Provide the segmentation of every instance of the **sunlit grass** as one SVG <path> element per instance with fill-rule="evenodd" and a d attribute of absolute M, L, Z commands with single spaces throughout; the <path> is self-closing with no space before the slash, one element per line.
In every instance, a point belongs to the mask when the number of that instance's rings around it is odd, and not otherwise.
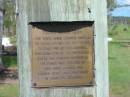
<path fill-rule="evenodd" d="M 130 97 L 130 29 L 129 25 L 125 25 L 121 24 L 119 25 L 115 25 L 115 27 L 113 27 L 111 31 L 113 31 L 109 33 L 109 36 L 113 38 L 113 42 L 110 42 L 109 45 L 109 64 L 110 80 L 110 89 L 112 93 L 113 96 L 111 97 Z"/>
<path fill-rule="evenodd" d="M 16 84 L 11 84 L 13 85 L 6 84 L 4 85 L 0 84 L 0 97 L 19 97 L 19 92 L 18 85 Z"/>

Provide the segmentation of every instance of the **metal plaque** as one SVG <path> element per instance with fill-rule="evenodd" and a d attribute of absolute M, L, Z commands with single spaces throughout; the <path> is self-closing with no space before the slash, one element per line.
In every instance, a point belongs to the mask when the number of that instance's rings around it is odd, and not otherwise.
<path fill-rule="evenodd" d="M 76 86 L 81 86 L 92 85 L 94 77 L 93 70 L 94 65 L 93 67 L 94 44 L 93 39 L 94 41 L 93 32 L 93 27 L 92 23 L 88 22 L 56 22 L 50 23 L 52 22 L 49 22 L 45 23 L 37 23 L 33 24 L 32 29 L 32 57 L 32 61 L 31 59 L 32 65 L 32 87 L 40 87 L 38 88 L 47 87 L 55 87 Z"/>

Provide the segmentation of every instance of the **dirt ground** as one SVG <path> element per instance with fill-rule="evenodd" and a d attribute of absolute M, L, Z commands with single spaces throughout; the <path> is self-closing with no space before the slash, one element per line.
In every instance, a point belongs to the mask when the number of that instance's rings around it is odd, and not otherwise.
<path fill-rule="evenodd" d="M 9 69 L 5 69 L 0 72 L 0 84 L 13 84 L 18 83 L 18 73 L 17 68 L 7 68 Z"/>

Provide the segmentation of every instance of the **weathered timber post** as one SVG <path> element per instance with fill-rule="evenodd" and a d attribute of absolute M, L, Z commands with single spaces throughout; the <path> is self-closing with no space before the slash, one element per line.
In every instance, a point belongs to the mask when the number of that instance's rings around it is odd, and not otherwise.
<path fill-rule="evenodd" d="M 0 70 L 4 69 L 1 56 L 2 54 L 2 42 L 3 28 L 3 0 L 0 0 Z"/>
<path fill-rule="evenodd" d="M 101 1 L 95 0 L 18 0 L 17 28 L 18 44 L 18 52 L 19 68 L 20 90 L 20 97 L 109 97 L 109 92 L 108 69 L 108 59 L 107 54 L 108 56 L 107 48 L 108 50 L 107 37 L 107 17 L 106 0 L 99 0 Z"/>

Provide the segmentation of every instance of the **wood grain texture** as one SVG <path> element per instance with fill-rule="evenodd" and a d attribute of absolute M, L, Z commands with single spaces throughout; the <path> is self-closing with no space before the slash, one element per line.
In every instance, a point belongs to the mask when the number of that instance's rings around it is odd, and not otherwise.
<path fill-rule="evenodd" d="M 107 19 L 106 14 L 107 16 L 106 4 L 106 0 L 100 0 L 100 2 L 97 0 L 46 0 L 18 0 L 18 10 L 19 14 L 17 18 L 17 26 L 18 46 L 19 71 L 20 87 L 20 97 L 86 97 L 90 95 L 92 95 L 92 97 L 109 97 L 109 93 L 108 88 L 109 84 L 108 83 L 108 57 L 107 59 L 108 54 L 107 50 L 108 46 L 107 41 Z M 36 89 L 31 87 L 31 58 L 30 60 L 31 53 L 30 49 L 31 45 L 31 37 L 30 39 L 31 33 L 31 26 L 27 24 L 29 24 L 29 22 L 52 21 L 92 21 L 94 20 L 95 25 L 95 29 L 94 31 L 96 35 L 95 38 L 95 69 L 96 85 L 92 87 L 86 87 L 66 88 L 61 88 L 41 89 Z M 91 13 L 88 13 L 88 7 L 91 11 Z"/>
<path fill-rule="evenodd" d="M 29 18 L 29 22 L 33 22 L 48 21 L 75 21 L 80 20 L 78 21 L 82 20 L 80 21 L 86 20 L 90 20 L 91 18 L 91 12 L 90 13 L 89 9 L 91 10 L 91 0 L 27 0 L 27 1 L 29 5 L 27 8 L 28 8 Z"/>
<path fill-rule="evenodd" d="M 106 9 L 107 1 L 105 0 L 100 0 L 100 3 L 98 0 L 94 0 L 94 12 L 93 14 L 95 22 L 95 70 L 96 68 L 95 72 L 96 82 L 97 87 L 96 91 L 97 93 L 97 97 L 109 97 L 109 82 L 108 65 L 108 44 L 107 37 L 108 39 L 107 28 L 107 7 Z"/>

